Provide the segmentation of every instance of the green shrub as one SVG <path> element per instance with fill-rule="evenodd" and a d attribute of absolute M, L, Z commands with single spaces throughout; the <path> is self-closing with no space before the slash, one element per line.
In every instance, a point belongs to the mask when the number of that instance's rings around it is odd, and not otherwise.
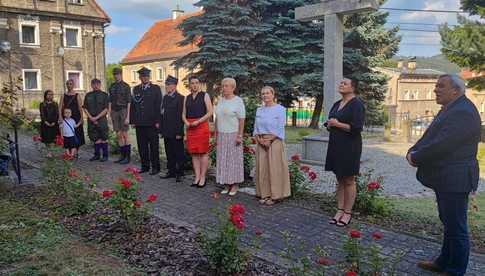
<path fill-rule="evenodd" d="M 300 194 L 310 191 L 312 187 L 317 176 L 315 172 L 311 171 L 309 166 L 302 165 L 299 155 L 295 154 L 291 158 L 289 165 L 289 169 L 291 189 L 291 193 L 292 197 L 294 197 Z"/>
<path fill-rule="evenodd" d="M 383 177 L 378 177 L 376 180 L 372 181 L 372 176 L 373 170 L 369 170 L 361 174 L 356 178 L 357 190 L 357 195 L 355 204 L 355 208 L 362 213 L 373 216 L 381 217 L 385 217 L 390 215 L 392 210 L 392 203 L 387 199 L 381 196 L 383 189 Z"/>
<path fill-rule="evenodd" d="M 302 137 L 308 136 L 310 133 L 311 132 L 307 129 L 303 128 L 301 129 L 299 129 L 298 132 L 299 136 Z"/>
<path fill-rule="evenodd" d="M 252 135 L 254 130 L 254 125 L 256 114 L 257 109 L 261 104 L 261 99 L 258 97 L 243 97 L 243 98 L 245 105 L 246 113 L 245 124 L 245 128 L 244 132 L 249 134 Z"/>

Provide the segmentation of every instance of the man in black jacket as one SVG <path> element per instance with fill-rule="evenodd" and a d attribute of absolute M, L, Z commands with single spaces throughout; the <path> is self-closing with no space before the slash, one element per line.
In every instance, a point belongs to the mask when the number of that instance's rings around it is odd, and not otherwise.
<path fill-rule="evenodd" d="M 166 175 L 161 178 L 165 179 L 172 178 L 176 178 L 176 182 L 181 182 L 181 178 L 183 174 L 184 164 L 184 145 L 183 141 L 184 131 L 184 125 L 182 117 L 184 97 L 176 91 L 178 79 L 169 75 L 167 78 L 165 83 L 167 92 L 162 101 L 160 130 L 162 137 L 163 135 L 167 161 L 167 167 L 168 171 Z"/>
<path fill-rule="evenodd" d="M 155 175 L 160 172 L 159 149 L 159 135 L 158 137 L 159 127 L 160 109 L 161 105 L 162 95 L 160 87 L 150 82 L 150 70 L 144 67 L 138 71 L 141 82 L 142 83 L 134 87 L 130 108 L 130 122 L 136 129 L 136 136 L 138 149 L 142 163 L 140 173 L 144 173 L 150 171 L 150 165 L 151 169 L 150 175 Z"/>
<path fill-rule="evenodd" d="M 420 268 L 442 273 L 441 275 L 465 275 L 467 267 L 470 248 L 467 221 L 468 197 L 470 192 L 476 191 L 479 178 L 479 167 L 477 159 L 477 151 L 480 138 L 481 121 L 480 116 L 475 106 L 465 95 L 465 83 L 461 78 L 455 75 L 444 75 L 439 78 L 435 90 L 437 103 L 443 106 L 423 136 L 409 151 L 407 157 L 409 164 L 418 168 L 417 178 L 423 185 L 433 189 L 436 195 L 439 215 L 440 219 L 444 226 L 444 238 L 440 255 L 435 261 L 424 261 L 417 263 Z"/>

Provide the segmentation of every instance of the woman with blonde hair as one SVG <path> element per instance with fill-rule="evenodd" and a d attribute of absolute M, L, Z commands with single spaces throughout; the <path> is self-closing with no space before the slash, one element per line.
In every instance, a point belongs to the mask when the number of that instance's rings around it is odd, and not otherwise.
<path fill-rule="evenodd" d="M 216 166 L 217 170 L 216 177 L 216 182 L 224 186 L 224 190 L 220 194 L 228 194 L 233 197 L 238 191 L 238 183 L 242 183 L 244 179 L 243 139 L 245 116 L 245 108 L 243 100 L 234 94 L 236 87 L 236 81 L 232 78 L 226 78 L 221 81 L 222 91 L 222 96 L 215 107 L 216 121 L 214 134 L 217 146 L 216 150 L 217 154 Z"/>
<path fill-rule="evenodd" d="M 275 201 L 283 199 L 290 196 L 291 192 L 286 147 L 284 141 L 285 136 L 286 114 L 286 109 L 275 102 L 275 90 L 269 86 L 264 86 L 261 91 L 261 97 L 264 105 L 257 109 L 254 128 L 254 135 L 257 141 L 256 156 L 256 195 L 261 198 L 260 204 L 273 205 Z"/>

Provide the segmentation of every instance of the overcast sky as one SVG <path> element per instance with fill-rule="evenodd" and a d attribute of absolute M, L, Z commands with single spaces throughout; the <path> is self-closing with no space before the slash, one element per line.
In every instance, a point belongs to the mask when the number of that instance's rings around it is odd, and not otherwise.
<path fill-rule="evenodd" d="M 198 9 L 192 5 L 198 1 L 188 0 L 96 0 L 112 18 L 112 24 L 107 28 L 106 49 L 108 63 L 118 62 L 125 56 L 155 21 L 170 17 L 172 11 L 178 3 L 185 12 L 192 12 Z M 407 29 L 436 31 L 439 27 L 435 25 L 414 25 L 415 23 L 434 24 L 441 24 L 446 22 L 450 24 L 456 24 L 456 14 L 389 11 L 388 26 L 396 26 L 392 23 L 400 23 L 402 29 Z M 404 31 L 399 32 L 403 37 L 399 55 L 414 56 L 432 56 L 440 53 L 440 35 L 436 32 Z M 416 9 L 445 10 L 460 10 L 459 0 L 388 0 L 384 7 Z M 402 23 L 414 23 L 408 25 Z"/>

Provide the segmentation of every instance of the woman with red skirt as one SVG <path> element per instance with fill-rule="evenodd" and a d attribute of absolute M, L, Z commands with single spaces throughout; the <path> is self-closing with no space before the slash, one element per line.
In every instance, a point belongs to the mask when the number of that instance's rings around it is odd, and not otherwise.
<path fill-rule="evenodd" d="M 213 109 L 210 97 L 206 92 L 201 91 L 200 86 L 200 81 L 197 77 L 193 76 L 189 78 L 189 84 L 191 93 L 185 98 L 182 116 L 183 121 L 187 127 L 187 131 L 186 135 L 187 139 L 187 151 L 191 154 L 195 177 L 192 186 L 196 186 L 200 188 L 204 187 L 206 183 L 206 175 L 208 167 L 209 157 L 209 147 L 210 133 L 208 121 L 213 113 Z"/>

